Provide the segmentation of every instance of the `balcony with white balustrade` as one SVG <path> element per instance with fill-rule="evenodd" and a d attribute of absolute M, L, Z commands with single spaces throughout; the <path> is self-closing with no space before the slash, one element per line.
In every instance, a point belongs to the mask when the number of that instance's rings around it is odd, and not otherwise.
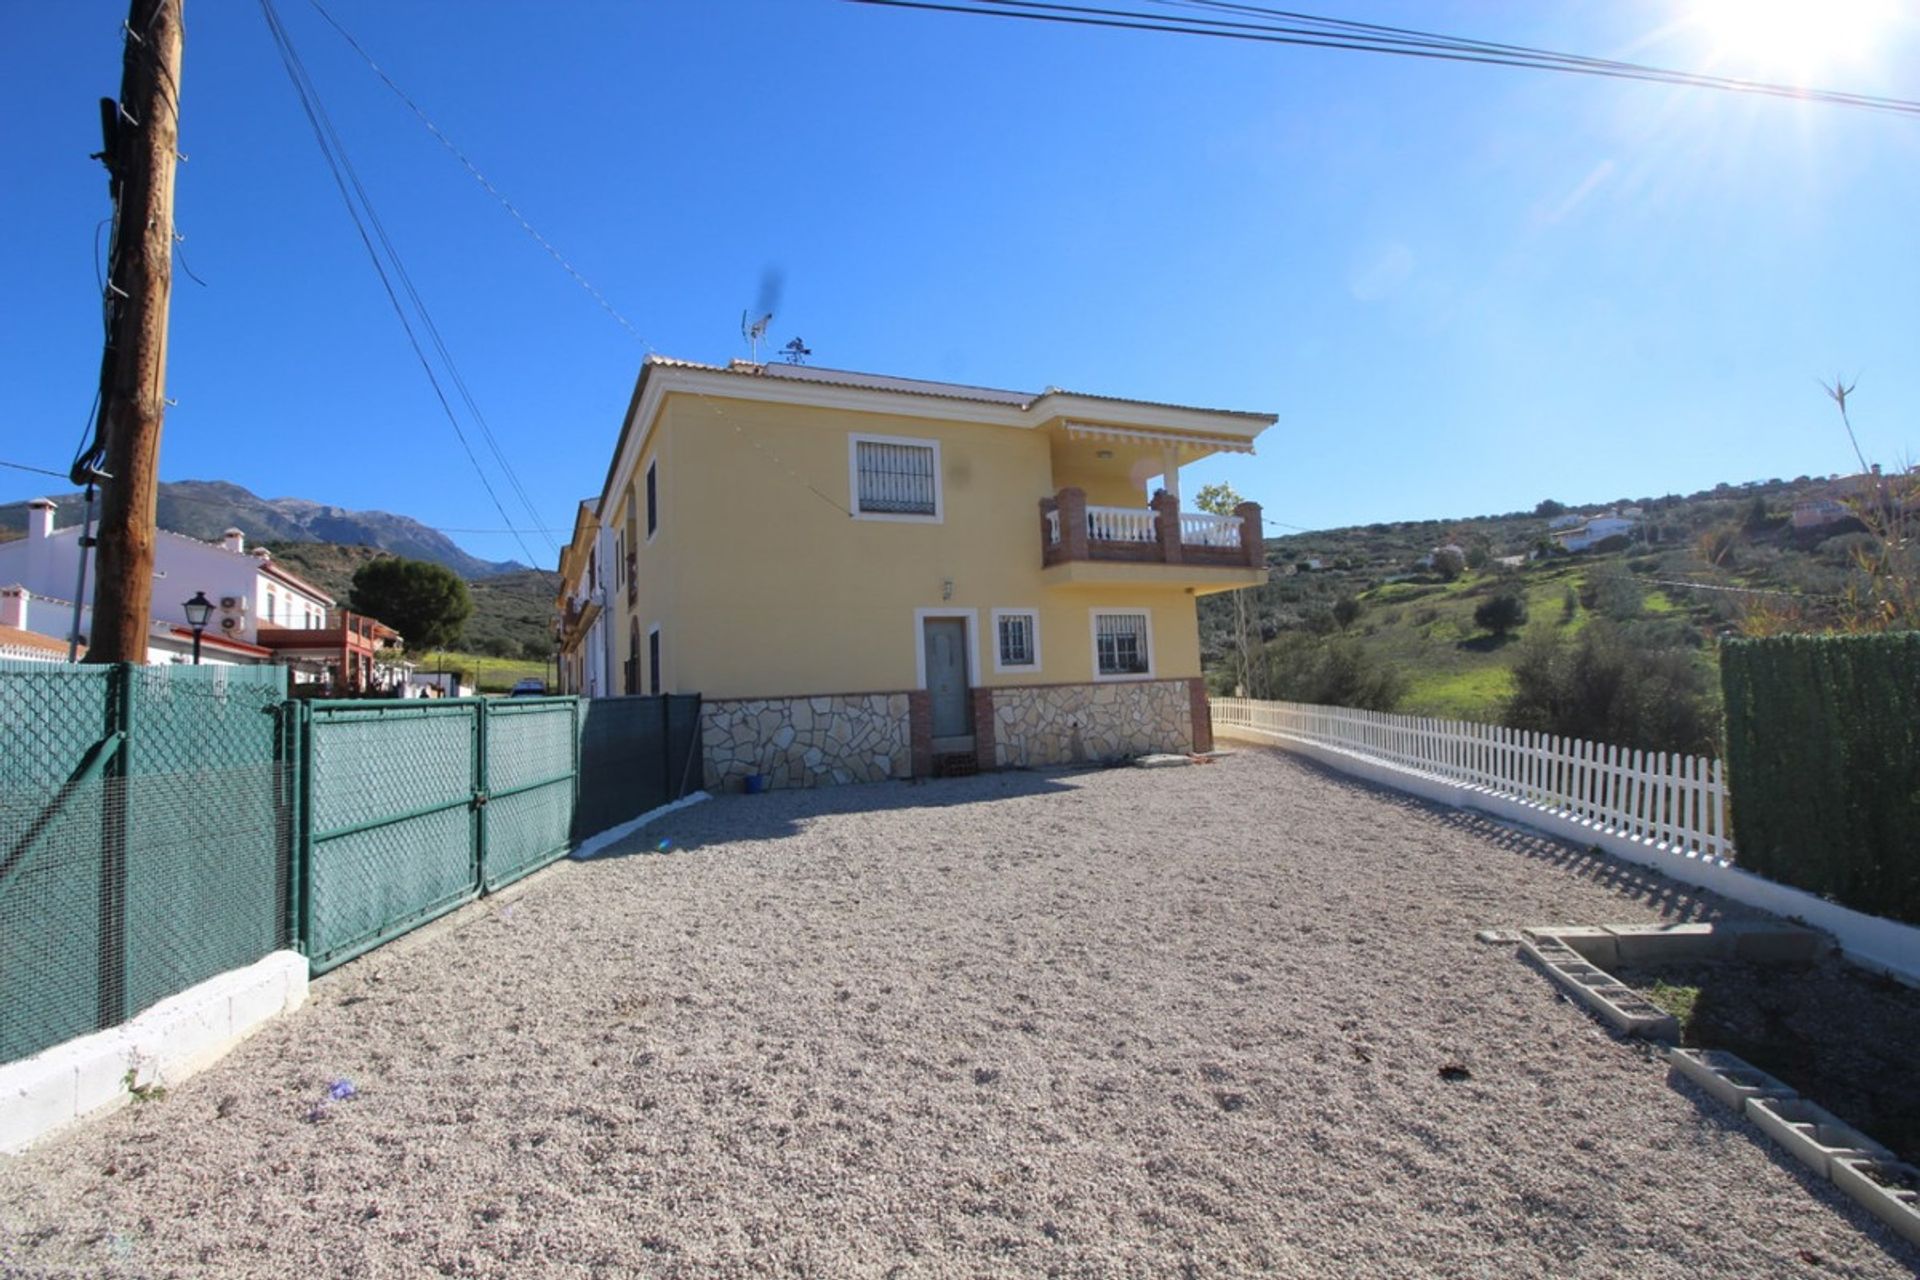
<path fill-rule="evenodd" d="M 1145 508 L 1090 504 L 1083 489 L 1071 485 L 1040 501 L 1040 531 L 1043 575 L 1051 585 L 1178 584 L 1200 595 L 1259 584 L 1267 579 L 1259 504 L 1243 503 L 1229 516 L 1181 510 L 1178 498 L 1161 491 Z"/>

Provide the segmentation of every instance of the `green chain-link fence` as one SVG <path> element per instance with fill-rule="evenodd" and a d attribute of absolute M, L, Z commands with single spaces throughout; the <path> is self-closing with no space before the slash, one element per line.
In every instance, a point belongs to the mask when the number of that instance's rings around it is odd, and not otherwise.
<path fill-rule="evenodd" d="M 291 797 L 284 730 L 284 672 L 269 668 L 91 666 L 0 663 L 0 1061 L 12 1060 L 73 1036 L 111 1026 L 186 987 L 287 945 Z"/>

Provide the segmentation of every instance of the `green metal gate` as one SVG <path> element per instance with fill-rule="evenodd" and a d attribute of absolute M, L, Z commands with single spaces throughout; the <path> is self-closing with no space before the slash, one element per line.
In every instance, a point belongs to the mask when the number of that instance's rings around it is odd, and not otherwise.
<path fill-rule="evenodd" d="M 303 705 L 305 823 L 298 922 L 314 973 L 326 971 L 467 901 L 538 869 L 566 853 L 574 803 L 577 762 L 577 698 L 551 698 L 488 703 L 487 699 L 311 702 Z"/>
<path fill-rule="evenodd" d="M 577 792 L 579 699 L 568 697 L 496 701 L 483 711 L 486 798 L 482 809 L 480 862 L 482 885 L 490 892 L 552 862 L 568 851 Z"/>

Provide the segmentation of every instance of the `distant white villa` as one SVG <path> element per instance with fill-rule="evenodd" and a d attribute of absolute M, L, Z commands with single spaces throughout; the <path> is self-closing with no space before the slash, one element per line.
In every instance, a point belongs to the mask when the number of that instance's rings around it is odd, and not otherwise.
<path fill-rule="evenodd" d="M 1582 525 L 1555 530 L 1551 535 L 1563 549 L 1573 552 L 1585 550 L 1606 539 L 1618 536 L 1631 537 L 1640 523 L 1636 518 L 1610 514 L 1585 519 Z"/>

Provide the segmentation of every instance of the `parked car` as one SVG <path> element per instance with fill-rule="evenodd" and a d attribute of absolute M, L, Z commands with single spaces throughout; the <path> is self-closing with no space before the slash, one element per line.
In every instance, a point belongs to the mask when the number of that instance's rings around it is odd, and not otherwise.
<path fill-rule="evenodd" d="M 547 695 L 547 689 L 543 680 L 535 678 L 529 678 L 518 681 L 509 692 L 509 697 L 538 697 Z"/>

